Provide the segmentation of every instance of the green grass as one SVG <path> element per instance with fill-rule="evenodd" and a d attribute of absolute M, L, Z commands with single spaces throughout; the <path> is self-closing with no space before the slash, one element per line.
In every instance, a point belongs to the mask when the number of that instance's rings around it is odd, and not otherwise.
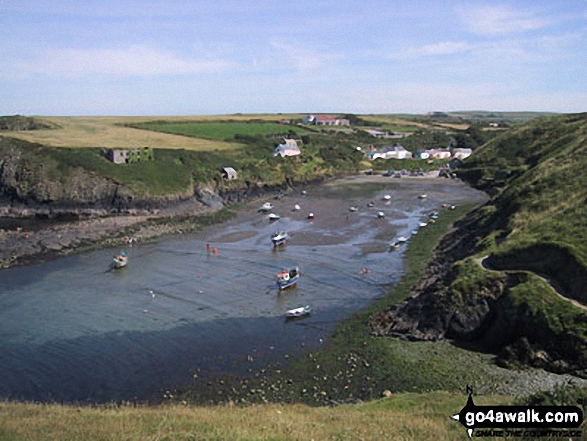
<path fill-rule="evenodd" d="M 302 127 L 287 125 L 271 122 L 243 122 L 239 121 L 215 122 L 162 122 L 143 123 L 135 125 L 135 127 L 168 133 L 215 140 L 233 140 L 236 135 L 254 136 L 257 135 L 282 135 L 292 131 L 300 135 L 312 132 Z"/>
<path fill-rule="evenodd" d="M 372 441 L 387 440 L 425 440 L 452 441 L 469 439 L 462 426 L 448 417 L 461 410 L 466 401 L 465 395 L 436 392 L 427 394 L 399 394 L 382 400 L 350 406 L 312 408 L 301 405 L 270 404 L 241 407 L 228 405 L 200 407 L 179 404 L 150 407 L 128 405 L 91 407 L 66 406 L 54 404 L 12 403 L 0 402 L 0 441 L 62 441 L 66 440 L 89 441 L 199 440 L 204 441 L 245 440 L 249 441 L 288 440 L 355 440 L 360 439 Z M 498 397 L 476 397 L 476 405 L 507 404 L 511 399 Z"/>

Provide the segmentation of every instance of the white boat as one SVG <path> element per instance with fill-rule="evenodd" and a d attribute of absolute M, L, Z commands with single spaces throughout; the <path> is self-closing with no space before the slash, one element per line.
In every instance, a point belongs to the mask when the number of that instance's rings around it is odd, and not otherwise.
<path fill-rule="evenodd" d="M 354 206 L 351 206 L 349 209 L 350 212 L 356 212 L 358 211 L 358 207 Z"/>
<path fill-rule="evenodd" d="M 390 244 L 389 243 L 390 251 L 396 250 L 400 248 L 401 244 L 399 241 L 397 241 Z"/>
<path fill-rule="evenodd" d="M 284 232 L 275 232 L 271 237 L 271 238 L 273 245 L 277 247 L 277 246 L 284 245 L 289 238 L 289 237 L 288 233 Z"/>
<path fill-rule="evenodd" d="M 295 211 L 299 211 L 301 209 L 300 205 L 297 204 L 295 205 L 293 210 Z"/>
<path fill-rule="evenodd" d="M 315 218 L 314 213 L 310 212 L 312 213 L 309 213 L 307 218 L 310 220 L 313 220 Z"/>
<path fill-rule="evenodd" d="M 286 318 L 293 318 L 306 316 L 311 314 L 311 309 L 309 305 L 304 306 L 288 310 L 284 314 Z"/>
<path fill-rule="evenodd" d="M 378 219 L 382 219 L 385 218 L 385 214 L 382 212 L 378 212 L 377 217 Z"/>
<path fill-rule="evenodd" d="M 300 277 L 300 272 L 299 267 L 295 266 L 296 267 L 286 268 L 281 272 L 277 274 L 277 283 L 280 290 L 283 290 L 297 284 Z"/>
<path fill-rule="evenodd" d="M 398 242 L 401 243 L 407 242 L 408 240 L 409 239 L 403 236 L 402 236 L 398 238 Z"/>
<path fill-rule="evenodd" d="M 424 222 L 420 222 L 419 225 L 419 227 L 426 227 L 427 225 L 428 224 Z"/>
<path fill-rule="evenodd" d="M 261 206 L 258 210 L 260 212 L 265 212 L 270 210 L 273 209 L 273 204 L 269 203 L 271 202 L 267 202 Z"/>
<path fill-rule="evenodd" d="M 124 267 L 127 265 L 128 259 L 126 251 L 122 251 L 119 255 L 114 257 L 113 262 L 115 270 L 116 269 Z"/>
<path fill-rule="evenodd" d="M 417 197 L 420 199 L 424 199 L 427 198 L 427 195 L 425 194 L 421 194 Z"/>
<path fill-rule="evenodd" d="M 411 233 L 412 235 L 416 235 L 418 234 L 418 230 L 416 229 L 412 230 Z"/>
<path fill-rule="evenodd" d="M 391 196 L 389 195 L 385 195 L 382 197 L 384 198 L 382 199 L 387 201 L 391 200 Z"/>
<path fill-rule="evenodd" d="M 274 213 L 270 213 L 268 217 L 270 221 L 275 221 L 280 219 L 280 215 Z"/>

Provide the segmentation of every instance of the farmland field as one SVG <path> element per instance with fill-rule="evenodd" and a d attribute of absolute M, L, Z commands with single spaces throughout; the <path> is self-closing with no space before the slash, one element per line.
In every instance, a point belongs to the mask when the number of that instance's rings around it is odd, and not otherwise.
<path fill-rule="evenodd" d="M 280 124 L 275 122 L 257 121 L 252 121 L 248 122 L 244 121 L 208 122 L 184 122 L 158 121 L 156 122 L 142 123 L 136 126 L 145 129 L 160 132 L 214 140 L 232 140 L 236 134 L 249 136 L 256 135 L 281 134 L 293 130 L 299 135 L 306 133 L 310 133 L 310 131 L 302 127 Z"/>

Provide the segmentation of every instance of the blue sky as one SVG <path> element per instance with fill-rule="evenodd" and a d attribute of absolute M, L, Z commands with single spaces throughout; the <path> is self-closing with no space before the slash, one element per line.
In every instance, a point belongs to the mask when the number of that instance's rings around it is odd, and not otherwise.
<path fill-rule="evenodd" d="M 101 0 L 0 0 L 0 114 L 53 115 L 181 115 L 282 112 L 424 113 L 429 111 L 474 110 L 580 112 L 587 110 L 587 0 L 543 1 L 539 0 L 493 1 L 299 0 L 286 2 L 274 0 Z"/>

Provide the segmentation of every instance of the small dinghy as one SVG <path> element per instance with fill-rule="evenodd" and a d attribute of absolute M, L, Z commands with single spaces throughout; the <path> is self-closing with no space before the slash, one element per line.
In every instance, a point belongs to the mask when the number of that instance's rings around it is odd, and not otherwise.
<path fill-rule="evenodd" d="M 315 216 L 314 217 L 314 213 L 309 213 L 307 217 L 310 220 L 314 220 Z"/>
<path fill-rule="evenodd" d="M 258 210 L 260 212 L 265 212 L 270 210 L 273 209 L 273 204 L 269 203 L 271 202 L 267 202 L 261 206 Z"/>
<path fill-rule="evenodd" d="M 400 248 L 401 244 L 399 241 L 397 241 L 390 244 L 389 243 L 389 247 L 390 251 L 392 251 L 396 250 Z"/>
<path fill-rule="evenodd" d="M 387 201 L 391 200 L 391 196 L 389 195 L 385 195 L 382 197 L 384 198 L 382 199 Z"/>
<path fill-rule="evenodd" d="M 350 212 L 356 212 L 358 211 L 358 207 L 354 206 L 351 206 L 349 209 Z"/>
<path fill-rule="evenodd" d="M 289 238 L 289 237 L 288 233 L 284 232 L 276 232 L 278 233 L 274 233 L 271 237 L 272 242 L 275 247 L 279 246 L 284 245 Z"/>
<path fill-rule="evenodd" d="M 115 269 L 124 268 L 127 264 L 128 260 L 126 251 L 122 251 L 118 256 L 114 257 L 113 261 L 113 265 Z"/>
<path fill-rule="evenodd" d="M 380 211 L 380 212 L 377 213 L 377 217 L 378 219 L 382 219 L 385 218 L 385 214 L 384 213 Z"/>
<path fill-rule="evenodd" d="M 420 199 L 424 199 L 427 198 L 427 195 L 425 194 L 421 194 L 417 197 Z"/>
<path fill-rule="evenodd" d="M 279 290 L 283 290 L 295 285 L 296 285 L 300 277 L 300 272 L 299 267 L 295 267 L 287 268 L 281 272 L 277 274 L 277 282 Z"/>
<path fill-rule="evenodd" d="M 291 309 L 285 312 L 284 315 L 287 318 L 294 318 L 307 316 L 311 314 L 311 309 L 309 305 L 304 306 L 292 309 Z"/>
<path fill-rule="evenodd" d="M 296 204 L 293 209 L 293 211 L 299 211 L 301 209 L 300 205 Z"/>
<path fill-rule="evenodd" d="M 270 213 L 268 217 L 269 219 L 269 221 L 275 221 L 280 219 L 280 215 L 274 213 Z"/>
<path fill-rule="evenodd" d="M 401 243 L 399 244 L 407 242 L 408 240 L 409 239 L 403 236 L 401 236 L 398 238 L 398 242 Z"/>

